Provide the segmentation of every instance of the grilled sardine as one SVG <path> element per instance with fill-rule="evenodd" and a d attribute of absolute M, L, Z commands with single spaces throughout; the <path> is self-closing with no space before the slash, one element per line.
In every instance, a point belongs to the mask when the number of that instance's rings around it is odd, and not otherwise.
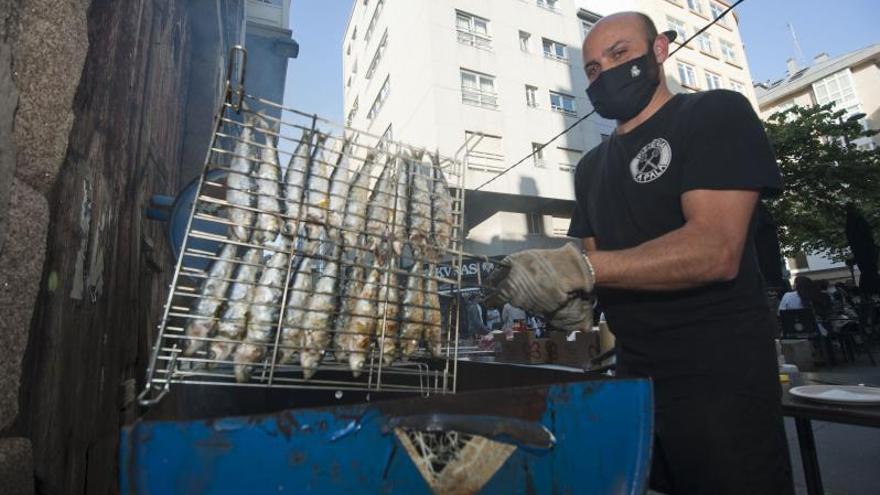
<path fill-rule="evenodd" d="M 396 359 L 398 348 L 399 328 L 400 330 L 399 317 L 400 307 L 398 282 L 396 273 L 388 272 L 378 294 L 377 315 L 377 329 L 376 333 L 380 344 L 380 352 L 384 364 L 388 366 Z M 391 266 L 397 266 L 395 262 Z"/>
<path fill-rule="evenodd" d="M 425 291 L 424 293 L 425 303 L 423 323 L 424 341 L 428 350 L 433 356 L 438 357 L 442 355 L 442 316 L 441 312 L 437 280 L 435 279 L 436 265 L 429 265 L 428 273 L 430 274 L 430 278 L 425 279 L 424 284 Z"/>
<path fill-rule="evenodd" d="M 292 237 L 297 235 L 298 228 L 303 200 L 303 195 L 307 168 L 312 152 L 311 140 L 312 136 L 308 130 L 304 130 L 297 146 L 287 166 L 284 176 L 284 204 L 285 208 L 284 233 Z"/>
<path fill-rule="evenodd" d="M 425 304 L 424 289 L 424 281 L 420 273 L 420 263 L 415 263 L 409 273 L 406 285 L 406 289 L 402 305 L 402 317 L 399 342 L 400 350 L 403 358 L 410 358 L 418 349 L 420 339 L 424 333 L 424 308 Z"/>
<path fill-rule="evenodd" d="M 308 302 L 313 290 L 313 269 L 314 259 L 310 257 L 303 257 L 300 261 L 293 280 L 293 284 L 288 293 L 285 316 L 283 321 L 279 345 L 279 364 L 293 363 L 298 356 L 303 345 L 303 324 L 307 311 Z"/>
<path fill-rule="evenodd" d="M 237 266 L 235 280 L 229 294 L 226 308 L 217 328 L 217 337 L 226 341 L 221 342 L 217 341 L 211 343 L 210 347 L 209 358 L 215 361 L 222 361 L 227 360 L 245 334 L 247 323 L 247 316 L 251 301 L 254 286 L 256 282 L 261 265 L 262 257 L 262 250 L 257 248 L 249 248 L 245 253 L 242 259 L 242 263 Z"/>
<path fill-rule="evenodd" d="M 218 256 L 209 269 L 200 292 L 199 297 L 191 312 L 198 317 L 190 320 L 184 332 L 186 336 L 195 338 L 188 341 L 183 356 L 192 356 L 206 345 L 206 341 L 197 339 L 207 338 L 212 334 L 217 322 L 215 318 L 222 303 L 222 299 L 226 293 L 234 268 L 234 261 L 236 250 L 236 246 L 232 244 L 225 244 Z"/>
<path fill-rule="evenodd" d="M 309 300 L 307 313 L 303 322 L 304 335 L 303 342 L 303 347 L 300 357 L 304 378 L 308 379 L 313 376 L 331 343 L 331 324 L 337 301 L 337 296 L 339 260 L 339 246 L 334 246 L 329 260 L 325 264 L 319 279 L 316 283 L 314 292 Z"/>
<path fill-rule="evenodd" d="M 257 229 L 255 237 L 257 242 L 267 244 L 275 240 L 281 229 L 281 206 L 279 199 L 280 166 L 277 147 L 277 138 L 271 134 L 275 132 L 275 127 L 263 118 L 262 122 L 263 126 L 257 128 L 267 131 L 265 135 L 266 147 L 261 150 L 262 159 L 257 166 L 256 173 L 257 208 L 262 211 L 257 215 Z"/>
<path fill-rule="evenodd" d="M 347 340 L 348 348 L 348 353 L 350 368 L 355 378 L 359 377 L 363 369 L 372 339 L 375 334 L 377 321 L 376 316 L 377 305 L 376 300 L 379 287 L 381 271 L 377 268 L 372 268 L 353 306 L 348 326 L 349 336 Z"/>
<path fill-rule="evenodd" d="M 257 285 L 254 289 L 245 339 L 235 350 L 235 367 L 236 381 L 241 382 L 247 381 L 250 375 L 252 364 L 258 362 L 264 357 L 271 341 L 278 322 L 278 314 L 287 274 L 289 256 L 285 246 L 281 251 L 273 253 L 268 260 Z"/>
<path fill-rule="evenodd" d="M 348 195 L 343 222 L 343 241 L 346 246 L 357 246 L 359 237 L 365 228 L 367 214 L 367 206 L 370 194 L 370 181 L 375 162 L 378 157 L 370 152 L 354 176 Z"/>
<path fill-rule="evenodd" d="M 234 148 L 234 155 L 231 160 L 230 167 L 226 180 L 227 185 L 226 199 L 229 204 L 228 211 L 228 217 L 231 223 L 230 232 L 233 239 L 242 242 L 247 241 L 253 228 L 254 214 L 251 210 L 239 207 L 253 207 L 254 203 L 253 191 L 255 186 L 251 174 L 254 161 L 259 159 L 256 148 L 250 144 L 253 140 L 253 125 L 249 118 L 242 126 L 240 137 L 236 142 Z"/>

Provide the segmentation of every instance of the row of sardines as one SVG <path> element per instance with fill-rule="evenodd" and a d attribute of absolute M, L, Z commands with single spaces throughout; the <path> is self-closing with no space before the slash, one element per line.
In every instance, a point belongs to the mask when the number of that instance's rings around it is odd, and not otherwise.
<path fill-rule="evenodd" d="M 197 358 L 210 368 L 232 364 L 237 382 L 246 382 L 257 364 L 298 365 L 308 381 L 326 361 L 347 363 L 355 379 L 360 376 L 372 352 L 384 366 L 414 356 L 422 346 L 431 354 L 439 357 L 450 337 L 444 338 L 435 267 L 451 244 L 455 230 L 454 202 L 438 156 L 409 149 L 367 148 L 358 144 L 355 136 L 334 136 L 304 127 L 285 167 L 279 159 L 277 122 L 258 113 L 245 113 L 240 133 L 232 137 L 226 159 L 225 197 L 219 214 L 228 226 L 227 238 L 204 274 L 183 330 L 187 341 L 182 355 Z"/>

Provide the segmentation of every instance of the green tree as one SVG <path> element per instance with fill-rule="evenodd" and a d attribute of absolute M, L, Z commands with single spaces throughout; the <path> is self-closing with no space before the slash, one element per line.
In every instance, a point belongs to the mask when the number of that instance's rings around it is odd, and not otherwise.
<path fill-rule="evenodd" d="M 767 133 L 774 147 L 784 182 L 784 192 L 779 198 L 769 201 L 768 205 L 779 225 L 780 244 L 786 256 L 794 256 L 797 252 L 812 253 L 822 252 L 839 262 L 850 255 L 845 232 L 845 205 L 849 202 L 855 203 L 879 235 L 880 223 L 880 148 L 872 150 L 860 149 L 853 143 L 858 139 L 876 135 L 878 131 L 866 131 L 858 121 L 846 118 L 846 111 L 833 109 L 832 105 L 807 107 L 794 107 L 772 115 L 764 122 Z"/>

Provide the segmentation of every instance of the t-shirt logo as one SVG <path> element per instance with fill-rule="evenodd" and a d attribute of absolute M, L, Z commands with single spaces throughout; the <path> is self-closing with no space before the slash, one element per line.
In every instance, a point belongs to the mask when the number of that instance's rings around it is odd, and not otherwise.
<path fill-rule="evenodd" d="M 664 138 L 657 138 L 644 146 L 630 163 L 630 171 L 635 182 L 642 184 L 651 182 L 662 176 L 668 168 L 672 157 L 671 145 Z"/>

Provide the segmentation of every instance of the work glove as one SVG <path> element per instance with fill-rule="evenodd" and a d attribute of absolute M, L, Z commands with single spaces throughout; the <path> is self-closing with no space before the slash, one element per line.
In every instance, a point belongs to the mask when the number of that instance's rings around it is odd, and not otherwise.
<path fill-rule="evenodd" d="M 496 292 L 491 299 L 497 301 L 508 301 L 513 305 L 530 312 L 542 315 L 555 327 L 565 329 L 581 329 L 591 327 L 591 303 L 590 298 L 593 288 L 595 276 L 587 258 L 572 244 L 568 244 L 561 248 L 528 250 L 513 254 L 505 258 L 491 275 L 488 281 L 490 287 L 495 288 Z"/>
<path fill-rule="evenodd" d="M 568 331 L 577 331 L 588 332 L 592 330 L 593 320 L 593 303 L 592 298 L 583 296 L 576 296 L 552 314 L 544 315 L 550 327 L 556 329 Z"/>

